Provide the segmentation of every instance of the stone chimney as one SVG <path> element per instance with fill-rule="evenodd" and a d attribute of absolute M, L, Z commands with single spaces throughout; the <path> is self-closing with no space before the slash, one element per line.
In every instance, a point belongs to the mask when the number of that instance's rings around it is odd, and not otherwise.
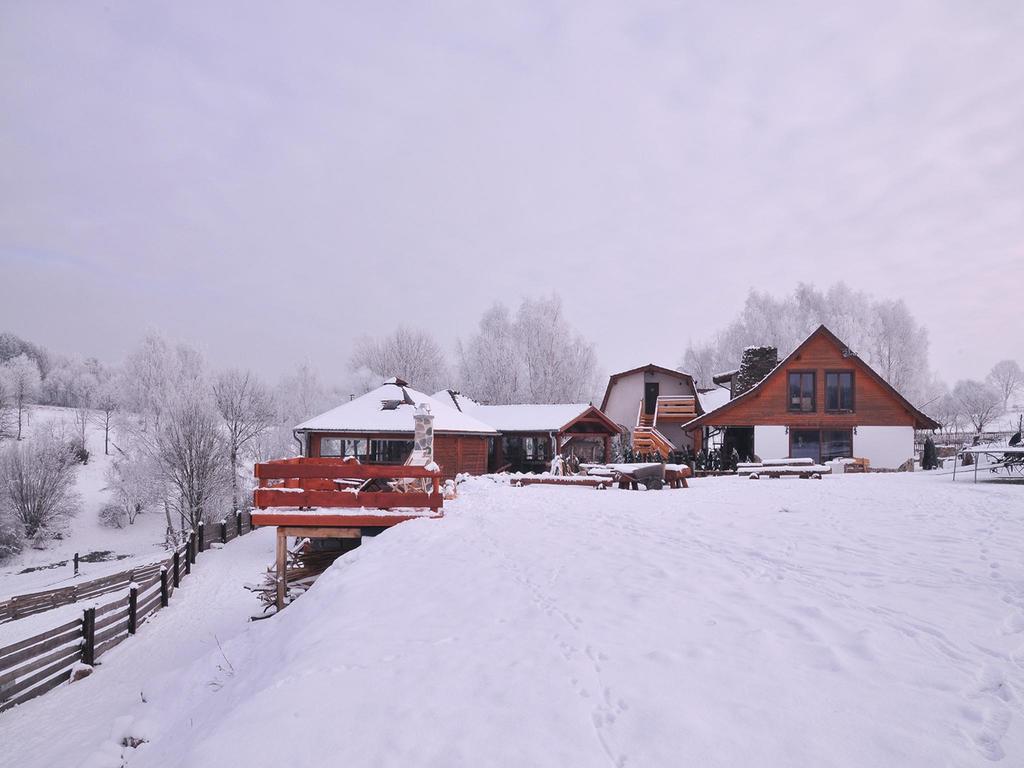
<path fill-rule="evenodd" d="M 752 346 L 744 350 L 740 366 L 733 382 L 732 397 L 736 397 L 752 388 L 767 376 L 778 364 L 778 352 L 775 346 Z"/>
<path fill-rule="evenodd" d="M 414 435 L 413 464 L 426 465 L 433 461 L 433 417 L 427 404 L 422 403 L 416 406 L 414 413 Z"/>

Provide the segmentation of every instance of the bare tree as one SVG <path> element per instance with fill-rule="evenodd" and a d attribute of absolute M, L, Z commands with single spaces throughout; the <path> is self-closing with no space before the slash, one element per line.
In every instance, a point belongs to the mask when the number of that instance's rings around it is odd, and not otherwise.
<path fill-rule="evenodd" d="M 990 422 L 1001 413 L 1002 401 L 1000 393 L 990 385 L 976 380 L 964 380 L 957 382 L 953 390 L 953 397 L 960 403 L 961 411 L 974 427 L 976 433 L 981 433 Z"/>
<path fill-rule="evenodd" d="M 400 326 L 391 335 L 376 339 L 364 337 L 358 341 L 350 360 L 350 368 L 354 371 L 365 369 L 376 375 L 380 381 L 392 377 L 400 377 L 416 387 L 432 392 L 447 384 L 447 365 L 442 349 L 429 334 L 421 330 Z"/>
<path fill-rule="evenodd" d="M 714 346 L 710 344 L 695 345 L 691 344 L 685 352 L 682 362 L 682 369 L 692 375 L 698 388 L 710 388 L 714 386 L 713 377 L 719 373 L 725 372 L 725 367 L 719 367 L 719 357 Z"/>
<path fill-rule="evenodd" d="M 10 436 L 14 421 L 12 404 L 10 398 L 8 385 L 4 370 L 0 366 L 0 439 Z"/>
<path fill-rule="evenodd" d="M 39 542 L 59 533 L 66 522 L 77 510 L 79 500 L 74 491 L 75 465 L 70 446 L 53 432 L 41 431 L 24 444 L 10 444 L 0 452 L 0 507 L 5 515 L 17 521 L 25 538 Z"/>
<path fill-rule="evenodd" d="M 303 363 L 295 371 L 293 375 L 282 378 L 277 386 L 275 399 L 278 409 L 278 423 L 292 426 L 322 411 L 327 405 L 326 392 L 315 370 L 307 363 Z"/>
<path fill-rule="evenodd" d="M 216 407 L 226 429 L 228 454 L 231 470 L 232 509 L 238 509 L 238 482 L 239 456 L 257 437 L 273 425 L 276 416 L 273 400 L 268 390 L 251 372 L 232 369 L 220 374 L 215 380 L 212 388 Z"/>
<path fill-rule="evenodd" d="M 996 363 L 988 375 L 987 382 L 999 392 L 1002 398 L 1004 412 L 1010 406 L 1010 399 L 1024 384 L 1024 372 L 1016 361 L 1007 359 Z"/>
<path fill-rule="evenodd" d="M 34 402 L 39 392 L 41 381 L 40 371 L 36 361 L 24 354 L 22 354 L 7 361 L 3 366 L 5 377 L 12 401 L 17 413 L 17 440 L 21 440 L 23 436 L 23 427 L 27 410 L 30 404 Z"/>
<path fill-rule="evenodd" d="M 176 507 L 185 525 L 196 527 L 200 522 L 212 517 L 218 505 L 225 502 L 230 486 L 227 444 L 219 427 L 219 418 L 215 410 L 205 399 L 192 395 L 178 396 L 167 403 L 162 412 L 161 422 L 154 435 L 152 450 L 173 497 L 168 504 Z"/>
<path fill-rule="evenodd" d="M 97 392 L 94 405 L 96 410 L 94 417 L 95 423 L 104 431 L 104 454 L 109 456 L 110 436 L 113 420 L 120 407 L 120 383 L 112 379 L 102 385 Z"/>

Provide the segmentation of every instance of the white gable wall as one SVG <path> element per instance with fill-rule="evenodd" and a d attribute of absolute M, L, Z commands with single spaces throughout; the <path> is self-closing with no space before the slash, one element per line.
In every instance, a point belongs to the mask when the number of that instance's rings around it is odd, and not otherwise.
<path fill-rule="evenodd" d="M 616 423 L 628 429 L 631 433 L 636 424 L 640 403 L 644 396 L 644 384 L 650 382 L 658 382 L 660 396 L 679 396 L 696 394 L 686 380 L 659 371 L 647 372 L 641 370 L 620 378 L 613 383 L 604 413 Z M 681 423 L 659 423 L 656 428 L 678 448 L 692 446 L 692 437 L 683 431 Z"/>

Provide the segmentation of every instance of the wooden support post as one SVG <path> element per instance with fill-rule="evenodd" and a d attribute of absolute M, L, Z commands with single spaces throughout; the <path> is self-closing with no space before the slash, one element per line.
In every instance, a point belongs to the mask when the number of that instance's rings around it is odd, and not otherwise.
<path fill-rule="evenodd" d="M 198 525 L 198 533 L 197 537 L 198 545 L 198 552 L 203 552 L 205 545 L 205 523 L 201 520 Z"/>
<path fill-rule="evenodd" d="M 138 591 L 137 586 L 132 585 L 129 590 L 129 602 L 128 625 L 128 634 L 135 635 L 137 628 L 137 613 Z"/>
<path fill-rule="evenodd" d="M 287 536 L 285 530 L 279 527 L 277 533 L 276 566 L 276 606 L 278 611 L 282 610 L 285 604 L 286 588 L 287 542 Z"/>
<path fill-rule="evenodd" d="M 79 576 L 79 554 L 77 551 L 74 555 L 74 576 Z"/>
<path fill-rule="evenodd" d="M 221 543 L 226 544 L 227 542 L 227 526 L 226 519 L 222 519 L 220 525 Z"/>
<path fill-rule="evenodd" d="M 236 510 L 235 514 L 236 530 L 236 535 L 241 536 L 243 532 L 242 529 L 242 515 L 241 511 Z"/>
<path fill-rule="evenodd" d="M 180 583 L 180 550 L 175 550 L 173 557 L 172 584 L 175 589 L 179 587 Z"/>
<path fill-rule="evenodd" d="M 604 435 L 603 441 L 604 443 L 604 449 L 603 460 L 605 464 L 611 463 L 611 437 L 608 435 Z"/>
<path fill-rule="evenodd" d="M 196 559 L 197 543 L 197 538 L 195 533 L 193 530 L 189 535 L 187 551 L 188 556 L 187 561 L 186 573 L 191 573 L 191 565 L 195 563 Z"/>
<path fill-rule="evenodd" d="M 169 603 L 169 582 L 167 570 L 165 567 L 161 567 L 160 574 L 160 585 L 161 607 L 167 607 Z"/>
<path fill-rule="evenodd" d="M 95 659 L 95 608 L 84 609 L 83 618 L 82 662 L 90 666 L 94 665 Z"/>

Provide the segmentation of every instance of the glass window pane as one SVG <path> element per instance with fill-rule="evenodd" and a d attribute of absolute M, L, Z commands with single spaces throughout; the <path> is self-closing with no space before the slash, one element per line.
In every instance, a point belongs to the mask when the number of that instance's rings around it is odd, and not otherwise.
<path fill-rule="evenodd" d="M 320 442 L 320 455 L 323 457 L 341 457 L 342 441 L 340 438 L 335 438 L 323 437 Z"/>

